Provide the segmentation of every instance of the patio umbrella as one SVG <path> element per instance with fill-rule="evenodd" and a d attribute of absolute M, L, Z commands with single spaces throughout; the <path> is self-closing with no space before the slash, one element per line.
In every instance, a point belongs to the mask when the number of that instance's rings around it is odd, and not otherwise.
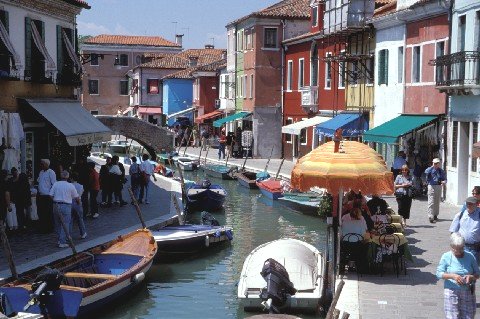
<path fill-rule="evenodd" d="M 315 186 L 327 189 L 329 193 L 335 194 L 341 191 L 351 189 L 355 191 L 361 191 L 365 194 L 391 194 L 394 192 L 393 185 L 393 177 L 391 172 L 387 168 L 384 160 L 378 153 L 367 145 L 353 141 L 343 141 L 340 147 L 340 152 L 334 153 L 334 142 L 329 142 L 322 145 L 300 159 L 295 166 L 291 175 L 291 183 L 293 188 L 306 191 Z"/>

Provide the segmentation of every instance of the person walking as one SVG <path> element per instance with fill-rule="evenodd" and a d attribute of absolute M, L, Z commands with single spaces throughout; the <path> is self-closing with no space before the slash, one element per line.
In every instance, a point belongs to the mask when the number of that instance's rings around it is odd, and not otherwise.
<path fill-rule="evenodd" d="M 76 201 L 72 201 L 72 208 L 71 213 L 72 217 L 76 220 L 79 228 L 81 239 L 85 239 L 87 237 L 86 226 L 85 228 L 83 209 L 83 202 L 79 205 Z M 83 199 L 82 195 L 84 192 L 84 187 L 78 181 L 78 173 L 74 172 L 71 176 L 71 183 L 75 188 L 77 192 L 79 197 Z M 72 235 L 72 227 L 69 230 Z M 73 219 L 70 225 L 73 226 Z"/>
<path fill-rule="evenodd" d="M 136 156 L 132 156 L 134 157 L 131 157 L 132 164 L 130 165 L 129 172 L 131 188 L 134 195 L 134 197 L 137 201 L 139 200 L 140 184 L 140 176 L 141 178 L 140 171 L 140 166 L 137 162 L 137 160 Z M 134 204 L 133 199 L 131 203 L 132 205 Z"/>
<path fill-rule="evenodd" d="M 89 193 L 90 213 L 92 218 L 97 218 L 99 217 L 98 208 L 98 204 L 97 200 L 98 194 L 100 190 L 100 180 L 99 173 L 95 170 L 95 166 L 96 166 L 95 162 L 90 162 L 88 163 L 89 169 Z"/>
<path fill-rule="evenodd" d="M 436 273 L 437 279 L 444 279 L 444 310 L 446 319 L 474 319 L 476 310 L 476 301 L 474 289 L 475 282 L 479 277 L 480 271 L 477 263 L 473 255 L 469 252 L 464 250 L 465 240 L 460 233 L 451 233 L 450 240 L 450 244 L 451 250 L 443 254 L 438 265 Z"/>
<path fill-rule="evenodd" d="M 430 223 L 435 223 L 438 219 L 440 202 L 441 198 L 443 184 L 444 186 L 446 182 L 446 175 L 444 170 L 440 166 L 440 162 L 441 162 L 439 158 L 434 158 L 432 161 L 432 166 L 428 167 L 425 171 L 428 186 L 428 190 L 427 194 L 428 198 L 428 216 Z"/>
<path fill-rule="evenodd" d="M 8 186 L 10 193 L 10 198 L 11 202 L 15 205 L 15 209 L 17 216 L 18 225 L 19 229 L 24 229 L 32 224 L 28 215 L 28 211 L 32 204 L 31 199 L 31 193 L 27 175 L 24 173 L 18 174 L 18 170 L 13 166 L 11 170 L 12 178 L 11 177 L 8 183 L 10 185 Z"/>
<path fill-rule="evenodd" d="M 407 221 L 410 217 L 410 211 L 412 202 L 412 198 L 411 193 L 413 191 L 412 186 L 413 188 L 412 180 L 409 169 L 406 164 L 401 167 L 401 174 L 397 175 L 394 184 L 395 190 L 396 200 L 398 204 L 398 214 L 403 217 L 403 227 L 407 226 Z"/>
<path fill-rule="evenodd" d="M 111 163 L 111 159 L 110 157 L 106 157 L 106 162 L 105 164 L 101 166 L 99 175 L 100 181 L 100 187 L 102 191 L 101 197 L 102 199 L 101 205 L 106 206 L 107 204 L 108 196 L 111 192 L 111 187 L 110 174 L 109 174 Z"/>
<path fill-rule="evenodd" d="M 397 155 L 394 159 L 392 167 L 392 171 L 394 178 L 400 174 L 403 165 L 407 165 L 406 159 L 406 155 L 404 151 L 402 150 L 400 150 Z"/>
<path fill-rule="evenodd" d="M 69 175 L 69 171 L 61 171 L 61 180 L 54 183 L 50 190 L 49 194 L 53 201 L 53 211 L 55 219 L 55 228 L 58 239 L 58 248 L 64 248 L 68 247 L 67 240 L 67 236 L 70 234 L 66 234 L 60 218 L 62 218 L 68 232 L 71 228 L 71 221 L 72 204 L 74 200 L 79 206 L 81 203 L 80 198 L 73 184 L 68 182 Z"/>
<path fill-rule="evenodd" d="M 449 231 L 452 233 L 456 232 L 460 233 L 463 237 L 465 241 L 465 246 L 466 250 L 473 254 L 480 263 L 480 209 L 477 205 L 477 198 L 473 197 L 466 197 L 465 204 L 460 212 L 456 214 L 450 226 Z"/>
<path fill-rule="evenodd" d="M 37 210 L 39 218 L 39 223 L 41 233 L 51 233 L 53 229 L 54 222 L 52 200 L 50 196 L 50 191 L 54 183 L 57 181 L 55 172 L 49 168 L 51 162 L 47 159 L 40 159 L 41 170 L 37 179 L 38 183 L 38 193 L 36 198 L 37 202 Z"/>
<path fill-rule="evenodd" d="M 113 156 L 112 158 L 111 165 L 109 171 L 109 175 L 111 183 L 111 188 L 108 194 L 107 207 L 112 207 L 112 196 L 115 200 L 115 204 L 123 206 L 127 203 L 123 201 L 122 194 L 124 170 L 120 168 L 124 166 L 119 163 L 119 156 Z"/>
<path fill-rule="evenodd" d="M 150 180 L 150 176 L 153 176 L 154 181 L 158 181 L 157 180 L 154 174 L 154 166 L 149 160 L 149 155 L 143 153 L 142 158 L 142 163 L 140 164 L 141 180 L 142 178 L 141 185 L 141 186 L 139 198 L 139 203 L 143 203 L 143 198 L 145 198 L 145 204 L 149 204 L 150 203 L 148 199 Z"/>
<path fill-rule="evenodd" d="M 225 150 L 226 146 L 227 138 L 225 134 L 225 128 L 222 128 L 219 138 L 218 158 L 220 160 L 223 155 L 223 159 L 225 159 Z"/>

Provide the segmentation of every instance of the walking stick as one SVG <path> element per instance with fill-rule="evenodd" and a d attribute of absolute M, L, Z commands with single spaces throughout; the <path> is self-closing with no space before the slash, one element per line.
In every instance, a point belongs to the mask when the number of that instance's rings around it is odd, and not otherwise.
<path fill-rule="evenodd" d="M 63 229 L 66 235 L 67 240 L 71 249 L 73 253 L 73 254 L 77 254 L 77 252 L 68 228 L 65 222 L 61 213 L 57 213 L 58 216 Z"/>
<path fill-rule="evenodd" d="M 18 279 L 18 275 L 15 264 L 14 263 L 12 251 L 5 231 L 5 227 L 4 223 L 0 221 L 0 237 L 5 253 L 11 273 L 13 278 Z"/>
<path fill-rule="evenodd" d="M 275 176 L 275 179 L 277 179 L 283 165 L 285 158 L 283 158 L 281 162 L 279 167 Z"/>
<path fill-rule="evenodd" d="M 135 197 L 131 188 L 132 187 L 128 187 L 128 191 L 131 197 L 131 199 L 134 204 L 136 211 L 137 214 L 139 218 L 143 228 L 146 229 L 147 227 L 142 215 L 141 211 L 136 198 Z"/>

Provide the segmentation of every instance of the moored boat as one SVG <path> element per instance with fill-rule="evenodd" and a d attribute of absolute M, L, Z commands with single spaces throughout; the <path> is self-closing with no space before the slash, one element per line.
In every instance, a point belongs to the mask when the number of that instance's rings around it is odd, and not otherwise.
<path fill-rule="evenodd" d="M 186 194 L 187 202 L 187 208 L 195 210 L 204 210 L 208 211 L 221 209 L 227 195 L 226 190 L 222 186 L 218 185 L 211 184 L 209 180 L 204 180 L 202 183 L 196 184 L 187 188 Z"/>
<path fill-rule="evenodd" d="M 257 189 L 258 187 L 256 183 L 256 173 L 243 170 L 234 173 L 236 178 L 237 178 L 238 183 L 242 186 L 251 189 Z"/>
<path fill-rule="evenodd" d="M 272 200 L 276 200 L 283 196 L 283 190 L 281 185 L 281 181 L 273 178 L 272 178 L 261 181 L 257 181 L 256 184 L 263 195 Z"/>
<path fill-rule="evenodd" d="M 263 244 L 254 249 L 245 259 L 239 280 L 237 294 L 241 304 L 246 311 L 260 311 L 265 309 L 274 313 L 297 312 L 316 312 L 322 300 L 324 292 L 323 286 L 324 266 L 324 258 L 321 252 L 311 245 L 300 240 L 285 238 Z"/>
<path fill-rule="evenodd" d="M 315 192 L 307 192 L 303 193 L 299 192 L 283 192 L 283 197 L 279 198 L 279 202 L 284 205 L 290 208 L 303 214 L 318 216 L 318 211 L 320 203 L 322 200 L 322 195 Z"/>
<path fill-rule="evenodd" d="M 151 266 L 157 250 L 157 245 L 149 230 L 142 229 L 119 237 L 107 243 L 92 248 L 84 252 L 53 262 L 46 267 L 40 267 L 22 274 L 18 280 L 11 278 L 0 282 L 0 291 L 7 295 L 15 311 L 25 311 L 24 307 L 29 304 L 28 313 L 41 314 L 44 306 L 51 317 L 74 317 L 91 313 L 125 294 L 144 280 L 145 274 Z M 37 298 L 31 297 L 34 292 L 38 293 Z M 38 300 L 42 300 L 42 305 L 38 304 Z"/>
<path fill-rule="evenodd" d="M 125 140 L 111 140 L 111 141 L 107 143 L 107 146 L 112 153 L 121 154 L 127 154 L 128 152 L 129 146 L 129 142 Z"/>
<path fill-rule="evenodd" d="M 219 165 L 207 164 L 208 165 L 203 165 L 202 168 L 207 176 L 209 176 L 222 179 L 223 180 L 230 180 L 234 179 L 232 172 L 231 174 L 231 170 L 232 169 L 227 166 L 223 165 Z"/>
<path fill-rule="evenodd" d="M 179 167 L 185 171 L 192 171 L 198 168 L 199 165 L 199 161 L 200 160 L 189 157 L 178 157 L 177 161 L 179 166 Z"/>

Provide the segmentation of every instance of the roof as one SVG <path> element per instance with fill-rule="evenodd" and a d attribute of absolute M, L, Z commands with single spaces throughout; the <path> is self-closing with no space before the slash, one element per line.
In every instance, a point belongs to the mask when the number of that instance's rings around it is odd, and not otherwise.
<path fill-rule="evenodd" d="M 259 11 L 257 11 L 238 19 L 231 22 L 226 26 L 237 24 L 249 18 L 254 17 L 276 18 L 283 19 L 281 18 L 292 19 L 303 19 L 305 20 L 310 19 L 311 8 L 310 5 L 310 0 L 283 0 L 273 5 Z"/>
<path fill-rule="evenodd" d="M 81 7 L 86 9 L 90 9 L 91 8 L 89 4 L 85 1 L 83 0 L 63 0 L 63 1 L 73 5 Z"/>
<path fill-rule="evenodd" d="M 152 46 L 181 47 L 180 45 L 170 41 L 158 36 L 139 36 L 117 35 L 111 35 L 104 34 L 96 36 L 90 38 L 85 41 L 85 44 L 100 44 L 123 45 L 135 45 Z"/>
<path fill-rule="evenodd" d="M 170 74 L 162 78 L 165 79 L 194 79 L 193 73 L 196 72 L 215 72 L 219 69 L 226 67 L 226 57 L 208 64 L 202 65 L 198 65 L 194 67 L 190 67 L 186 69 Z"/>
<path fill-rule="evenodd" d="M 140 65 L 140 67 L 150 68 L 167 69 L 185 69 L 190 67 L 190 58 L 198 58 L 197 65 L 203 65 L 212 63 L 221 59 L 226 50 L 222 49 L 189 49 L 171 56 L 160 59 L 157 59 Z"/>

